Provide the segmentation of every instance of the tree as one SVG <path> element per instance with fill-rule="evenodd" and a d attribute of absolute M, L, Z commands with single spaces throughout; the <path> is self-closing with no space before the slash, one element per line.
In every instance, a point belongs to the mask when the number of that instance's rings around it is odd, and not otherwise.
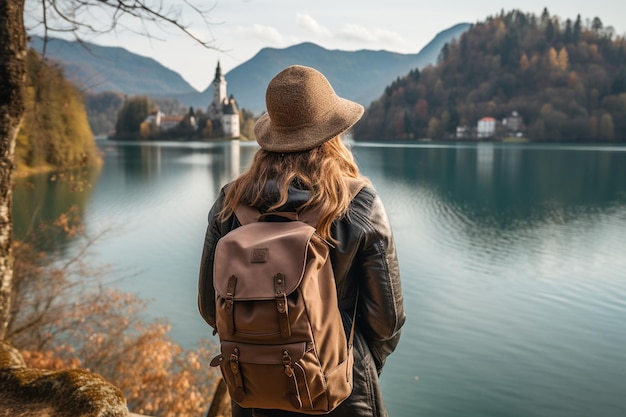
<path fill-rule="evenodd" d="M 139 96 L 128 99 L 123 105 L 119 112 L 116 124 L 116 131 L 115 135 L 120 138 L 129 137 L 136 138 L 140 132 L 140 128 L 141 124 L 149 114 L 151 110 L 152 104 L 149 98 L 145 96 Z"/>
<path fill-rule="evenodd" d="M 564 72 L 567 68 L 569 63 L 569 59 L 567 51 L 565 47 L 562 47 L 559 51 L 557 59 L 558 63 L 558 67 Z"/>
<path fill-rule="evenodd" d="M 86 91 L 83 95 L 89 123 L 92 131 L 94 135 L 106 135 L 110 134 L 114 131 L 118 113 L 124 101 L 124 94 L 117 92 L 109 92 L 95 93 Z"/>
<path fill-rule="evenodd" d="M 527 56 L 526 53 L 523 53 L 519 61 L 519 68 L 521 72 L 525 72 L 528 70 L 529 66 L 529 61 Z"/>
<path fill-rule="evenodd" d="M 605 113 L 600 117 L 599 133 L 600 139 L 605 140 L 614 140 L 614 124 L 613 119 L 609 113 Z"/>
<path fill-rule="evenodd" d="M 578 14 L 573 29 L 573 38 L 574 42 L 578 42 L 582 33 L 582 23 L 580 14 Z"/>
<path fill-rule="evenodd" d="M 558 68 L 559 66 L 558 54 L 554 47 L 551 47 L 548 51 L 548 59 L 551 67 Z"/>
<path fill-rule="evenodd" d="M 548 20 L 547 23 L 545 33 L 546 40 L 549 42 L 553 41 L 554 38 L 557 31 L 554 24 L 553 24 L 552 20 Z"/>
<path fill-rule="evenodd" d="M 427 130 L 427 134 L 429 138 L 437 138 L 437 139 L 441 138 L 442 133 L 442 129 L 441 122 L 435 117 L 431 117 L 429 121 Z"/>
<path fill-rule="evenodd" d="M 26 40 L 23 20 L 24 4 L 23 0 L 0 0 L 0 340 L 5 337 L 10 309 L 10 301 L 13 271 L 12 232 L 12 219 L 11 215 L 12 197 L 11 187 L 15 140 L 20 127 L 25 107 L 26 51 Z"/>
<path fill-rule="evenodd" d="M 12 197 L 11 186 L 14 157 L 15 140 L 21 124 L 25 108 L 26 56 L 26 31 L 24 23 L 25 0 L 0 0 L 0 340 L 5 337 L 10 309 L 13 271 L 12 236 L 12 219 L 11 215 Z M 42 11 L 39 22 L 44 32 L 44 39 L 48 39 L 48 33 L 53 31 L 73 33 L 77 40 L 81 40 L 81 34 L 87 31 L 105 32 L 115 30 L 118 26 L 127 25 L 126 17 L 140 21 L 144 35 L 150 36 L 149 23 L 165 23 L 182 31 L 195 41 L 206 47 L 211 48 L 211 41 L 203 40 L 192 32 L 182 18 L 183 9 L 190 9 L 207 24 L 208 11 L 195 6 L 189 1 L 167 7 L 165 0 L 136 0 L 131 2 L 92 0 L 48 0 L 40 2 L 38 10 Z"/>
<path fill-rule="evenodd" d="M 603 28 L 603 24 L 600 18 L 595 16 L 592 22 L 592 30 L 597 34 Z"/>
<path fill-rule="evenodd" d="M 540 20 L 543 27 L 547 26 L 551 21 L 549 12 L 548 10 L 545 6 L 542 12 Z"/>
<path fill-rule="evenodd" d="M 101 159 L 89 125 L 82 96 L 73 84 L 64 78 L 63 70 L 57 65 L 43 60 L 35 50 L 29 49 L 27 57 L 27 80 L 26 107 L 21 127 L 16 140 L 14 160 L 15 171 L 21 174 L 42 167 L 54 169 L 66 169 L 71 167 L 96 166 L 100 164 Z"/>
<path fill-rule="evenodd" d="M 573 32 L 572 23 L 571 19 L 567 19 L 564 33 L 563 37 L 565 45 L 573 41 Z"/>

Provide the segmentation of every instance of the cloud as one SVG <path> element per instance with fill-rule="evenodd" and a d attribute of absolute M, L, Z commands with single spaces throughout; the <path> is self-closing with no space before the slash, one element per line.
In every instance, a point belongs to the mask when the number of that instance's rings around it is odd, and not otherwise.
<path fill-rule="evenodd" d="M 400 33 L 378 28 L 370 29 L 364 26 L 355 24 L 348 24 L 335 34 L 327 27 L 322 25 L 314 18 L 307 14 L 297 14 L 296 19 L 299 27 L 320 38 L 341 40 L 356 43 L 371 45 L 392 45 L 397 46 L 406 44 L 405 40 Z"/>
<path fill-rule="evenodd" d="M 312 16 L 304 14 L 297 14 L 296 18 L 297 20 L 297 24 L 302 28 L 312 33 L 317 36 L 332 38 L 333 36 L 332 32 L 327 28 L 319 24 Z"/>
<path fill-rule="evenodd" d="M 354 42 L 371 44 L 372 43 L 381 43 L 386 44 L 401 45 L 405 43 L 404 38 L 399 33 L 378 28 L 372 30 L 360 25 L 352 24 L 347 24 L 338 34 L 338 38 Z"/>
<path fill-rule="evenodd" d="M 279 30 L 274 27 L 257 24 L 250 26 L 237 26 L 235 29 L 235 33 L 240 37 L 244 39 L 250 39 L 261 40 L 266 41 L 272 44 L 284 44 L 286 40 Z"/>

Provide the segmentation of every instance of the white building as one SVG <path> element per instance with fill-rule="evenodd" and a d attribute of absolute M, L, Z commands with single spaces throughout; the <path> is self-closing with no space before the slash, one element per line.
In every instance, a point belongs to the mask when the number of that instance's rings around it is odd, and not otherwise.
<path fill-rule="evenodd" d="M 484 117 L 478 121 L 477 128 L 477 138 L 487 138 L 495 136 L 496 126 L 496 122 L 495 118 L 491 117 Z"/>
<path fill-rule="evenodd" d="M 239 110 L 233 95 L 227 98 L 227 83 L 222 73 L 220 64 L 218 60 L 214 79 L 212 83 L 213 89 L 213 99 L 207 110 L 207 115 L 210 120 L 215 121 L 219 121 L 222 127 L 223 135 L 229 138 L 235 138 L 240 136 L 240 131 Z"/>
<path fill-rule="evenodd" d="M 225 136 L 234 138 L 240 136 L 239 110 L 235 100 L 233 96 L 231 95 L 227 103 L 223 106 L 222 125 L 224 132 Z"/>
<path fill-rule="evenodd" d="M 159 110 L 155 110 L 150 113 L 143 122 L 151 126 L 153 130 L 164 131 L 169 130 L 179 125 L 179 123 L 183 120 L 183 116 L 169 116 L 165 114 Z"/>
<path fill-rule="evenodd" d="M 506 133 L 510 135 L 521 136 L 523 135 L 524 126 L 522 118 L 517 111 L 513 111 L 510 116 L 506 117 L 502 120 L 502 125 Z"/>

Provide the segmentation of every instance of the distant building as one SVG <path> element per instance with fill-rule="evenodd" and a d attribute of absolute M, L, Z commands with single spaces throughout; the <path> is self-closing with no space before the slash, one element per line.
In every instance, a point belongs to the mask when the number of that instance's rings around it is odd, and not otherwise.
<path fill-rule="evenodd" d="M 172 129 L 176 127 L 183 121 L 184 117 L 182 116 L 162 116 L 161 119 L 160 126 L 161 130 L 166 131 Z"/>
<path fill-rule="evenodd" d="M 477 128 L 477 136 L 479 139 L 484 138 L 489 138 L 494 136 L 496 131 L 496 122 L 495 118 L 491 117 L 484 117 L 478 121 Z"/>
<path fill-rule="evenodd" d="M 155 131 L 165 131 L 171 129 L 175 127 L 183 120 L 183 116 L 168 116 L 159 110 L 154 110 L 147 116 L 144 122 L 151 126 Z"/>
<path fill-rule="evenodd" d="M 160 127 L 161 123 L 161 118 L 165 115 L 159 110 L 154 110 L 148 115 L 144 121 L 144 123 L 146 123 L 155 128 L 156 128 Z"/>
<path fill-rule="evenodd" d="M 518 113 L 517 111 L 513 111 L 510 116 L 506 117 L 502 120 L 502 127 L 505 133 L 506 134 L 512 136 L 522 136 L 524 129 L 524 125 L 522 117 Z"/>
<path fill-rule="evenodd" d="M 236 102 L 233 96 L 231 95 L 227 103 L 223 106 L 222 125 L 225 135 L 229 137 L 240 137 L 239 110 Z"/>
<path fill-rule="evenodd" d="M 224 137 L 233 138 L 240 136 L 239 110 L 233 95 L 227 98 L 227 81 L 222 73 L 220 64 L 218 60 L 214 79 L 212 83 L 213 89 L 213 101 L 208 105 L 207 114 L 208 119 L 222 128 L 222 133 Z"/>
<path fill-rule="evenodd" d="M 464 126 L 457 126 L 456 131 L 456 138 L 459 139 L 468 139 L 472 138 L 472 129 L 468 126 L 462 125 Z"/>

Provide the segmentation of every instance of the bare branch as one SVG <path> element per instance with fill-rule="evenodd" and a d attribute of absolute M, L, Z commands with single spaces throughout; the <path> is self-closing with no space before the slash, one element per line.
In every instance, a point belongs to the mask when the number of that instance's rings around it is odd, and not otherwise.
<path fill-rule="evenodd" d="M 213 23 L 209 22 L 209 17 L 216 4 L 202 8 L 190 0 L 184 0 L 176 6 L 170 5 L 166 6 L 164 0 L 41 0 L 40 5 L 39 17 L 31 15 L 43 28 L 46 40 L 51 32 L 73 32 L 77 40 L 87 33 L 100 34 L 108 33 L 122 28 L 147 37 L 156 39 L 155 34 L 155 29 L 148 26 L 153 25 L 160 31 L 167 31 L 167 28 L 173 28 L 207 49 L 217 49 L 210 28 Z M 207 38 L 203 38 L 191 29 L 191 24 L 182 18 L 185 11 L 192 12 L 193 16 L 201 22 L 209 34 Z M 141 29 L 137 30 L 124 22 L 125 18 L 131 18 L 135 23 L 141 25 Z"/>

